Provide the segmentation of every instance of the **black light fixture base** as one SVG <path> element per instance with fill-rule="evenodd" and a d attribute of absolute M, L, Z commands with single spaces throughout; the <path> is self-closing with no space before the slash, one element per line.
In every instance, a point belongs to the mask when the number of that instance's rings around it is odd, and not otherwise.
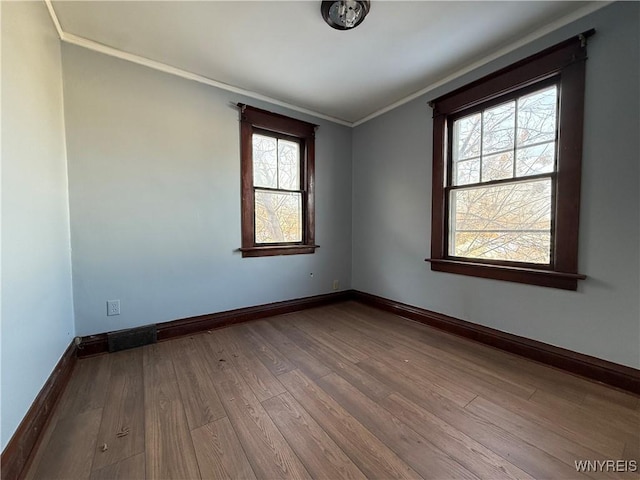
<path fill-rule="evenodd" d="M 370 10 L 370 0 L 323 0 L 321 3 L 321 14 L 326 23 L 333 28 L 339 30 L 350 30 L 360 25 Z"/>

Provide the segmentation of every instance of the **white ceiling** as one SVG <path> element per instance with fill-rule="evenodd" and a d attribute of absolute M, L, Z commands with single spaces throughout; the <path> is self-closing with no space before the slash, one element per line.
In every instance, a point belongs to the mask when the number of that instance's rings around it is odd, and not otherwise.
<path fill-rule="evenodd" d="M 248 92 L 301 110 L 314 112 L 348 124 L 357 123 L 398 102 L 461 71 L 490 59 L 606 4 L 577 1 L 517 1 L 493 2 L 373 1 L 369 15 L 359 27 L 350 31 L 333 30 L 321 19 L 319 1 L 53 1 L 53 8 L 64 33 L 62 38 L 81 45 L 85 39 L 112 47 L 107 53 L 124 52 L 165 64 Z"/>

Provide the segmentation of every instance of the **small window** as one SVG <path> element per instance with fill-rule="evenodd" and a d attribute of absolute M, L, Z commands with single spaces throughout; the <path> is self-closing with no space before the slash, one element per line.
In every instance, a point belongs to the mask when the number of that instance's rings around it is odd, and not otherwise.
<path fill-rule="evenodd" d="M 586 278 L 577 272 L 578 231 L 585 61 L 587 34 L 560 44 L 433 101 L 434 127 L 432 231 L 432 256 L 429 260 L 433 270 L 575 290 L 579 279 Z"/>
<path fill-rule="evenodd" d="M 242 210 L 242 256 L 247 257 L 313 253 L 317 247 L 314 243 L 314 139 L 315 125 L 263 110 L 239 104 L 241 111 Z"/>

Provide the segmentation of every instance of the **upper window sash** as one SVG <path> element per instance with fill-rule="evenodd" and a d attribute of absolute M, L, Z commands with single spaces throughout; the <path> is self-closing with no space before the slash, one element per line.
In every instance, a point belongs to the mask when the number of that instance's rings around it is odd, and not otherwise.
<path fill-rule="evenodd" d="M 551 143 L 558 144 L 559 136 L 558 128 L 560 89 L 560 80 L 559 75 L 555 75 L 544 81 L 525 87 L 458 112 L 447 116 L 446 127 L 446 153 L 447 159 L 445 182 L 447 187 L 452 188 L 477 186 L 490 184 L 501 180 L 482 180 L 482 163 L 480 167 L 479 177 L 477 181 L 466 183 L 458 183 L 455 177 L 457 165 L 469 161 L 476 160 L 480 161 L 487 156 L 513 152 L 514 156 L 513 166 L 514 170 L 512 177 L 506 177 L 502 180 L 513 180 L 530 178 L 536 174 L 526 175 L 518 174 L 515 155 L 517 151 Z M 511 102 L 515 102 L 514 119 L 514 137 L 513 144 L 507 148 L 499 149 L 489 152 L 484 151 L 485 132 L 483 128 L 479 134 L 480 140 L 477 154 L 457 159 L 455 158 L 454 149 L 455 135 L 454 126 L 457 121 L 476 115 L 482 116 L 483 112 L 490 109 Z M 518 121 L 519 108 L 518 103 L 521 99 L 550 88 L 554 86 L 556 90 L 554 115 L 555 126 L 552 136 L 545 137 L 541 142 L 519 143 L 518 134 L 521 127 Z M 557 150 L 554 154 L 553 168 L 546 173 L 556 172 L 557 167 Z"/>

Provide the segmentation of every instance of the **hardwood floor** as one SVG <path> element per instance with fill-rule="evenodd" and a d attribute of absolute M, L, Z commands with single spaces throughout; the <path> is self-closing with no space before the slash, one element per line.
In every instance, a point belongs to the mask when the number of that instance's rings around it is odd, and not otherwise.
<path fill-rule="evenodd" d="M 27 473 L 27 479 L 165 479 L 218 478 L 251 479 L 314 478 L 325 479 L 403 478 L 510 479 L 553 478 L 639 478 L 639 470 L 627 472 L 640 463 L 640 400 L 636 396 L 352 302 L 347 302 L 225 328 L 118 353 L 79 360 Z M 575 461 L 622 460 L 616 464 L 600 464 L 599 471 L 577 472 Z"/>

